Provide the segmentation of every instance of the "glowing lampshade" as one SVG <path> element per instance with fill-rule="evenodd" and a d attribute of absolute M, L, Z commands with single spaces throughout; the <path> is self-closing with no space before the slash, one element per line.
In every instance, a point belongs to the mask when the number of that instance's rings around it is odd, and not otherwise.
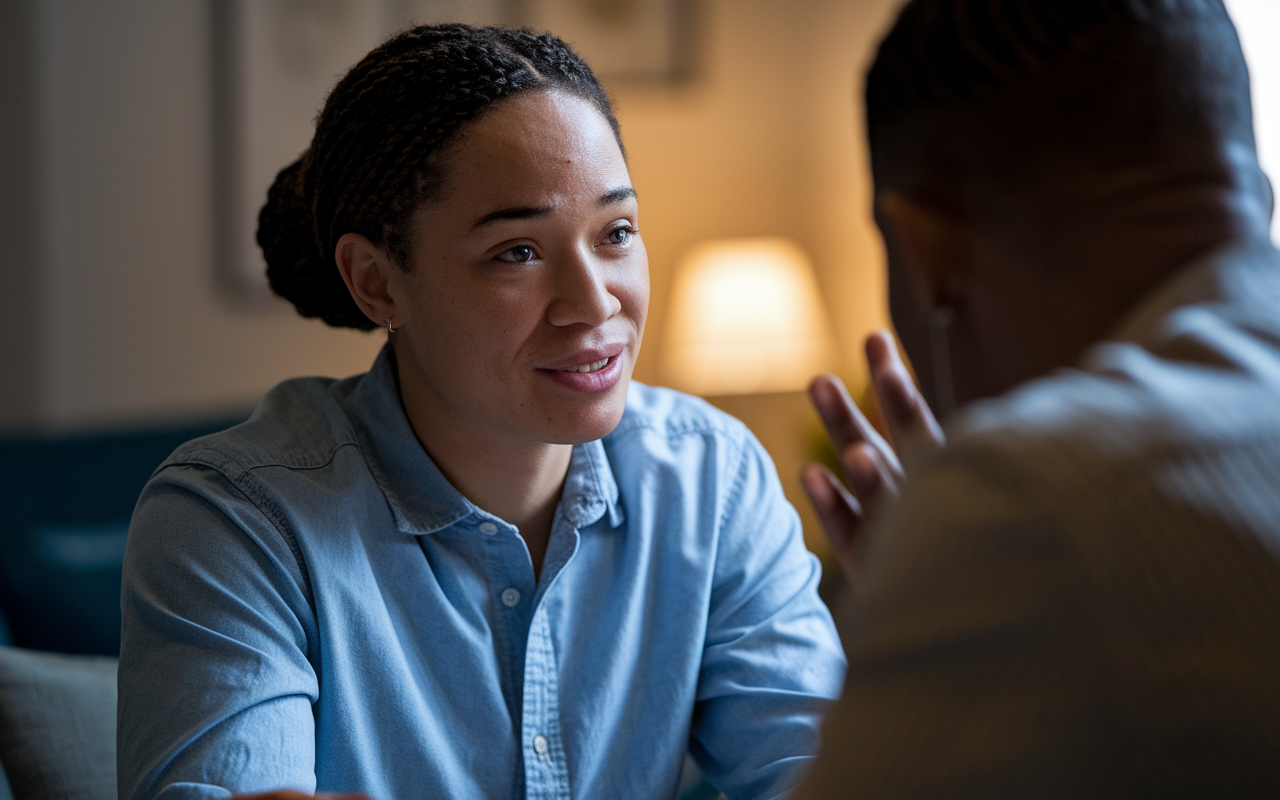
<path fill-rule="evenodd" d="M 800 246 L 786 238 L 748 238 L 710 241 L 694 246 L 677 266 L 663 339 L 663 375 L 670 385 L 695 394 L 717 395 L 801 390 L 815 373 L 831 368 L 834 353 L 830 331 L 810 261 Z"/>

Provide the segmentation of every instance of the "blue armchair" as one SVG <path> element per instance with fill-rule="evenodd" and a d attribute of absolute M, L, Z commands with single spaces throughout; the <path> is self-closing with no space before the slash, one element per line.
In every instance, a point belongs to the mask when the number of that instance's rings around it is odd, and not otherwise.
<path fill-rule="evenodd" d="M 0 438 L 0 620 L 0 644 L 9 643 L 28 648 L 69 653 L 118 655 L 120 571 L 129 519 L 142 488 L 156 467 L 183 441 L 238 423 L 240 417 L 197 426 L 73 436 Z"/>
<path fill-rule="evenodd" d="M 182 428 L 75 436 L 0 438 L 0 800 L 115 800 L 116 660 L 120 642 L 119 597 L 122 559 L 129 519 L 140 491 L 155 468 L 183 441 L 233 424 L 238 419 Z"/>

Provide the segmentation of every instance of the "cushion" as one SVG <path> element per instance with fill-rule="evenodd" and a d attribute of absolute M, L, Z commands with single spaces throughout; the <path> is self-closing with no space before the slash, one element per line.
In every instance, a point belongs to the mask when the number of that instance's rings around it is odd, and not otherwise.
<path fill-rule="evenodd" d="M 117 797 L 115 755 L 117 658 L 94 656 L 71 656 L 0 646 L 0 763 L 16 800 L 113 800 Z"/>
<path fill-rule="evenodd" d="M 0 764 L 0 800 L 15 800 L 8 782 L 7 778 L 4 774 L 2 764 Z"/>

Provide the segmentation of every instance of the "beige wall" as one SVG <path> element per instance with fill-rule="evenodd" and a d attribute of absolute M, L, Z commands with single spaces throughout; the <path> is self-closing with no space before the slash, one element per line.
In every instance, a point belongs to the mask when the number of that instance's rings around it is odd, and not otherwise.
<path fill-rule="evenodd" d="M 26 391 L 0 393 L 0 427 L 62 430 L 193 418 L 249 406 L 276 381 L 298 374 L 349 374 L 366 368 L 381 339 L 299 319 L 284 307 L 248 309 L 228 304 L 215 292 L 211 256 L 211 173 L 207 5 L 191 0 L 8 0 L 29 9 L 35 93 L 27 129 L 4 130 L 6 140 L 34 135 L 38 157 L 32 197 L 3 199 L 38 210 L 38 222 L 17 233 L 37 256 L 6 265 L 6 286 L 18 287 L 8 303 L 37 313 L 0 318 L 0 335 Z M 645 380 L 659 379 L 656 358 L 672 263 L 684 247 L 706 237 L 783 233 L 799 239 L 814 256 L 841 342 L 853 354 L 865 330 L 884 323 L 881 254 L 867 212 L 867 180 L 854 103 L 857 75 L 895 0 L 708 0 L 703 11 L 701 77 L 679 89 L 615 87 L 642 207 L 642 229 L 651 255 L 654 293 L 648 340 L 636 375 Z M 845 370 L 857 378 L 857 358 Z"/>
<path fill-rule="evenodd" d="M 206 4 L 187 0 L 54 0 L 39 3 L 40 128 L 42 180 L 43 319 L 40 330 L 45 387 L 40 425 L 56 429 L 143 423 L 200 416 L 251 406 L 266 389 L 286 376 L 310 373 L 347 374 L 365 369 L 378 345 L 376 339 L 302 320 L 283 308 L 245 309 L 226 304 L 215 291 L 212 259 L 209 34 Z"/>

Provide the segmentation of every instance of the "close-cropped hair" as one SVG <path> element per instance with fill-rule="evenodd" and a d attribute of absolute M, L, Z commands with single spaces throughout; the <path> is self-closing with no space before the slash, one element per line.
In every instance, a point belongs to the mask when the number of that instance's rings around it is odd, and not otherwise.
<path fill-rule="evenodd" d="M 359 310 L 340 276 L 333 252 L 344 233 L 359 233 L 386 250 L 399 268 L 407 271 L 411 264 L 409 219 L 414 211 L 445 193 L 447 151 L 461 128 L 504 100 L 532 90 L 558 90 L 589 101 L 605 117 L 622 147 L 619 126 L 610 101 L 591 69 L 565 42 L 551 35 L 525 30 L 452 24 L 413 27 L 393 37 L 361 59 L 332 89 L 317 120 L 314 138 L 306 153 L 279 173 L 260 212 L 257 240 L 264 253 L 270 285 L 277 294 L 291 301 L 303 316 L 320 318 L 330 325 L 368 330 L 378 327 Z"/>
<path fill-rule="evenodd" d="M 910 0 L 879 47 L 865 84 L 866 120 L 875 186 L 923 196 L 942 194 L 958 199 L 976 183 L 1013 196 L 1069 179 L 1085 181 L 1174 159 L 1189 147 L 1215 147 L 1232 140 L 1254 146 L 1248 75 L 1237 36 L 1221 0 Z"/>

